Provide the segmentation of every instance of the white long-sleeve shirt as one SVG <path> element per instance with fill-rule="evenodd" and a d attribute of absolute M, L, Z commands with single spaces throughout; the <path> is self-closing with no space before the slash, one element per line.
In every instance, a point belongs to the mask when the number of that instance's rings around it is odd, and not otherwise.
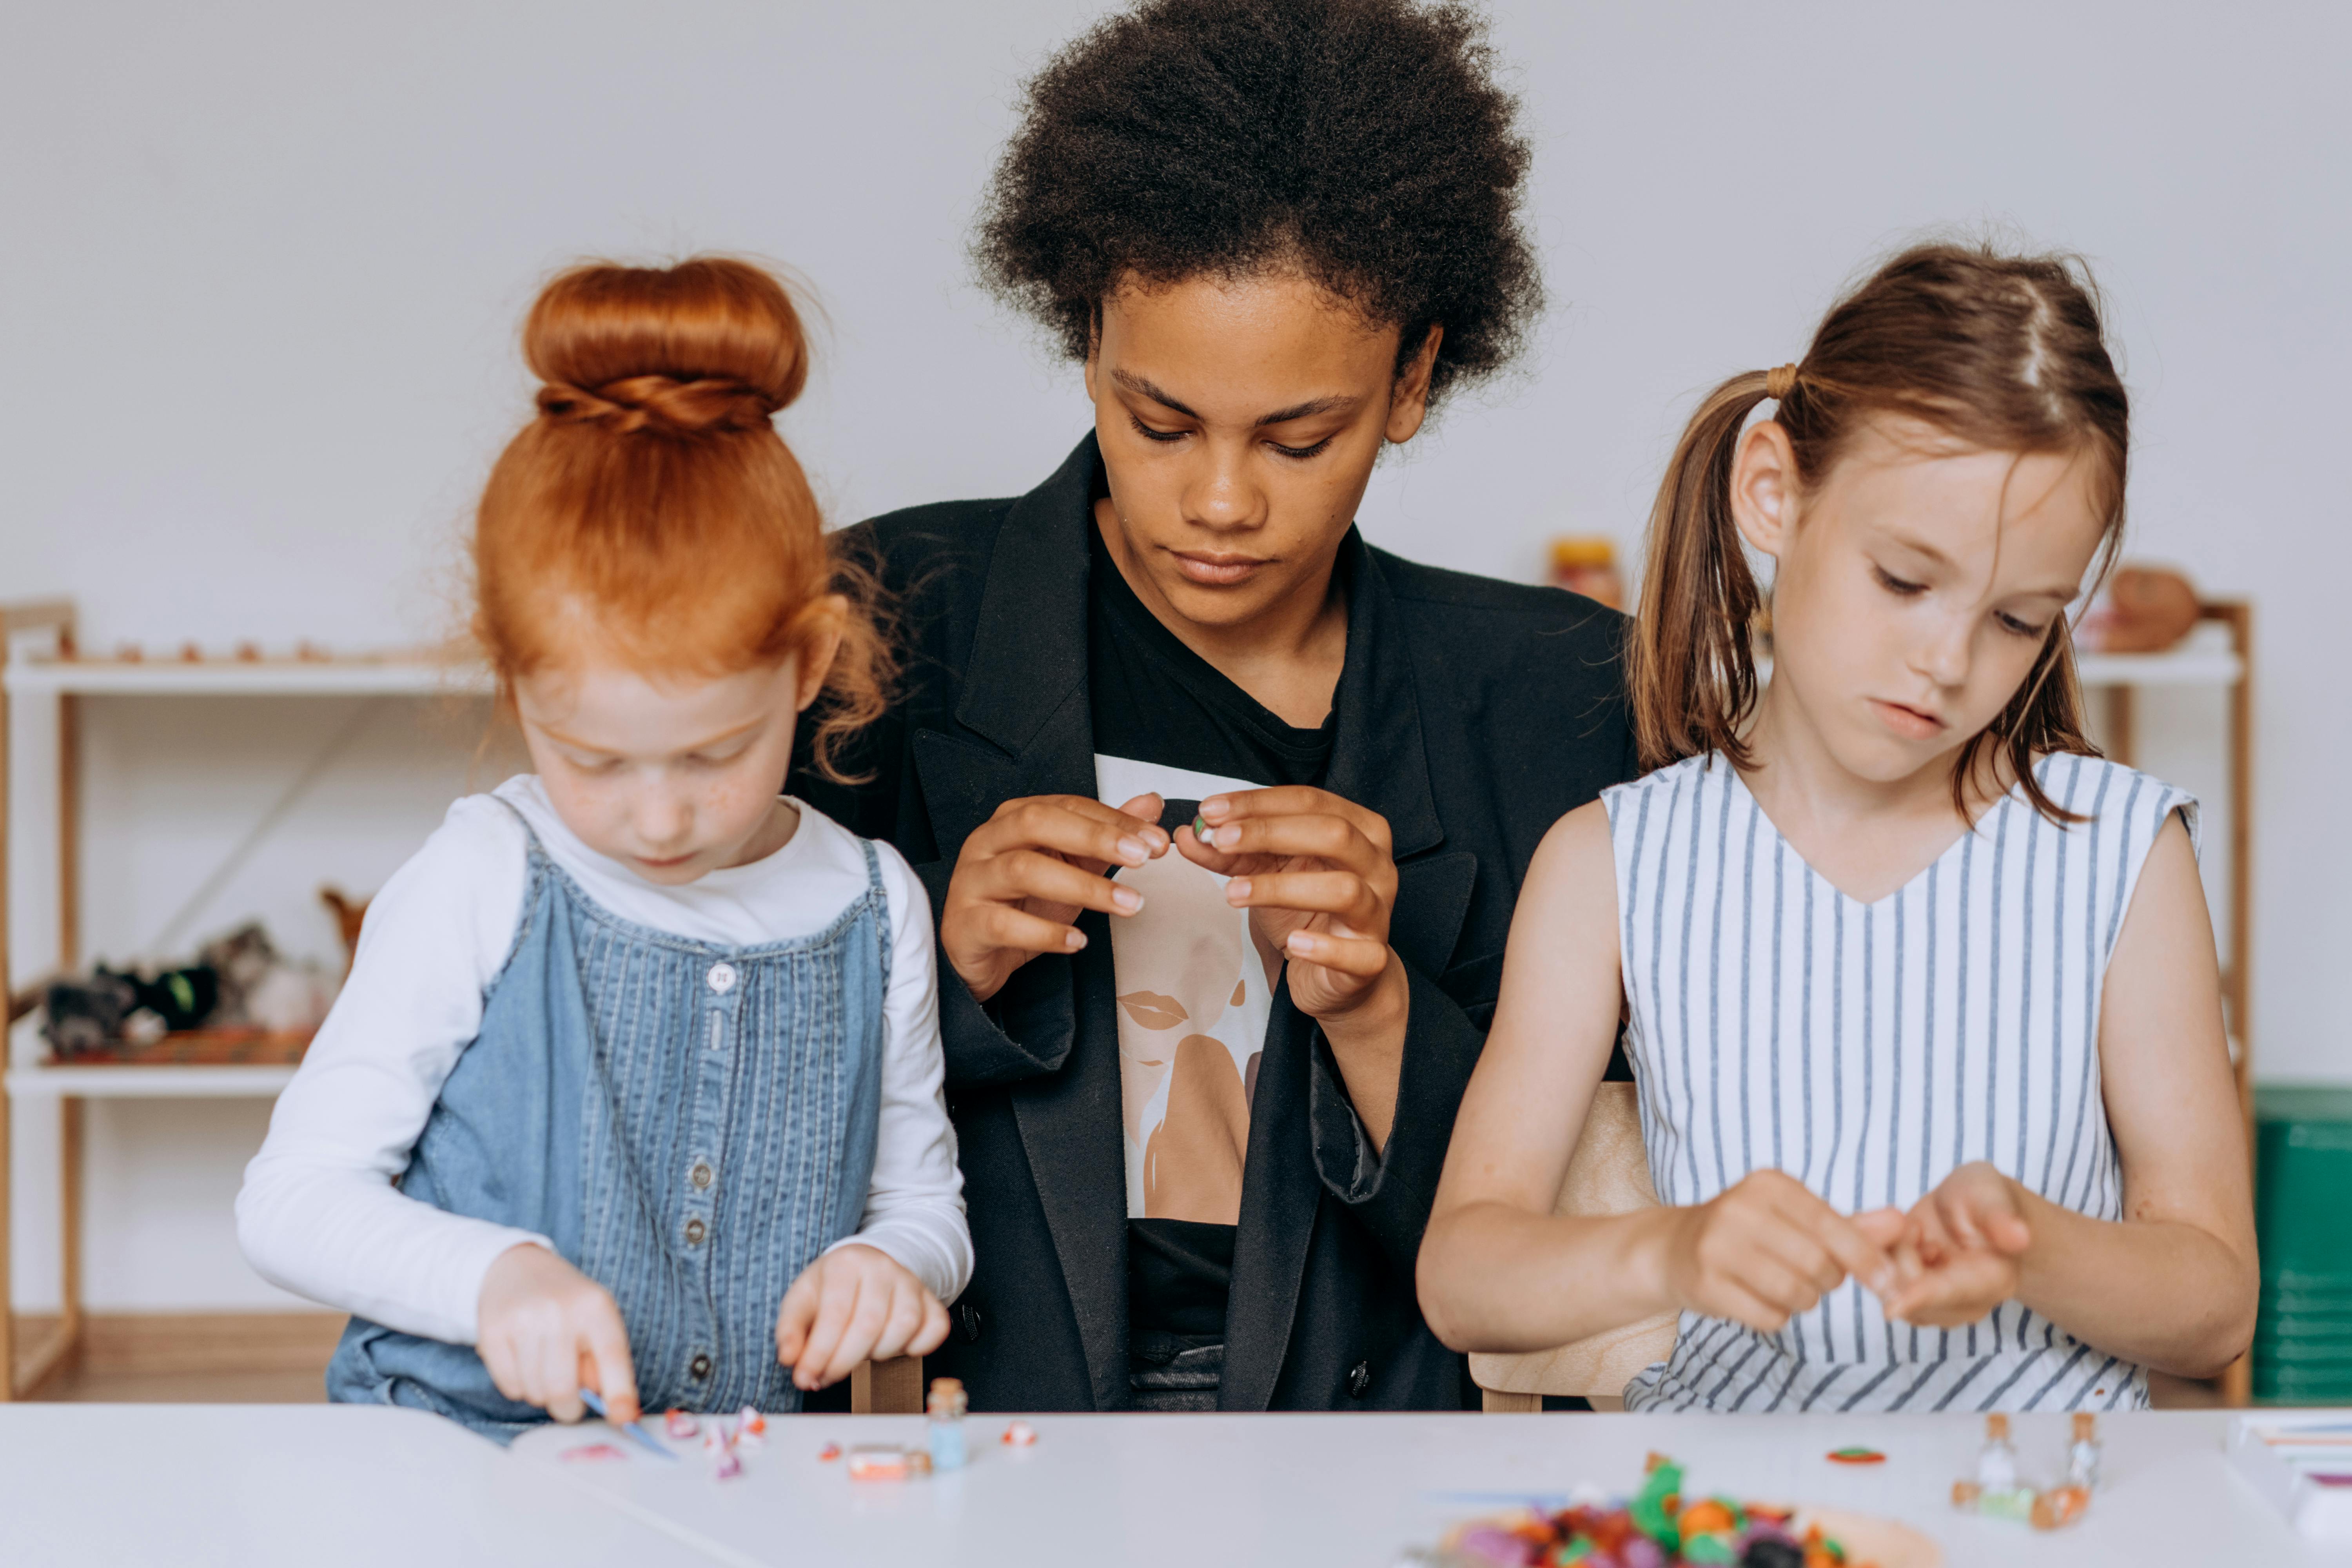
<path fill-rule="evenodd" d="M 403 1195 L 395 1187 L 446 1079 L 480 1029 L 487 994 L 511 948 L 529 880 L 524 816 L 548 856 L 592 899 L 617 916 L 690 939 L 741 947 L 786 941 L 821 931 L 867 889 L 868 874 L 857 837 L 797 800 L 799 826 L 786 846 L 756 863 L 713 871 L 686 886 L 656 886 L 588 847 L 558 817 L 535 774 L 456 802 L 441 826 L 371 903 L 350 978 L 273 1114 L 267 1142 L 248 1167 L 236 1206 L 240 1246 L 256 1270 L 284 1289 L 406 1332 L 463 1344 L 475 1342 L 480 1286 L 493 1260 L 519 1242 L 551 1246 L 546 1237 L 448 1212 Z M 860 1230 L 849 1238 L 892 1256 L 945 1301 L 961 1292 L 973 1267 L 953 1131 L 945 1112 L 936 1005 L 933 923 L 927 896 L 897 850 L 877 845 L 893 932 L 876 1158 Z"/>

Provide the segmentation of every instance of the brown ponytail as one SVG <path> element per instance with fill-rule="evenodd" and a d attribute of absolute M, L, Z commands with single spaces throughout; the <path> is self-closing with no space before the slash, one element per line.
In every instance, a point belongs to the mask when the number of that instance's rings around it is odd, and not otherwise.
<path fill-rule="evenodd" d="M 1742 768 L 1752 764 L 1742 733 L 1759 695 L 1750 627 L 1763 601 L 1734 521 L 1730 502 L 1731 469 L 1747 417 L 1767 396 L 1767 375 L 1754 371 L 1717 386 L 1687 424 L 1667 468 L 1649 523 L 1641 598 L 1628 655 L 1635 741 L 1644 769 L 1716 750 Z"/>
<path fill-rule="evenodd" d="M 826 618 L 825 598 L 847 595 L 852 608 L 811 721 L 815 764 L 833 778 L 841 744 L 884 711 L 890 665 L 870 577 L 835 553 L 803 471 L 771 421 L 804 386 L 809 361 L 800 318 L 784 286 L 765 270 L 729 258 L 696 258 L 665 269 L 591 263 L 559 275 L 537 298 L 523 331 L 524 358 L 541 381 L 535 417 L 499 457 L 479 506 L 474 542 L 475 631 L 504 688 L 534 668 L 577 655 L 578 609 L 627 658 L 655 671 L 719 674 L 782 660 L 811 647 Z"/>
<path fill-rule="evenodd" d="M 2095 581 L 2112 564 L 2121 536 L 2128 447 L 2128 398 L 2105 346 L 2095 286 L 2083 264 L 2071 257 L 2007 257 L 1983 246 L 1931 243 L 1899 254 L 1830 310 L 1794 374 L 1774 373 L 1786 389 L 1773 416 L 1790 438 L 1802 488 L 1816 489 L 1868 415 L 1915 417 L 1984 450 L 2081 452 L 2097 464 L 2104 532 Z M 1678 442 L 1650 518 L 1641 604 L 1627 653 L 1633 729 L 1644 769 L 1716 750 L 1744 769 L 1753 764 L 1743 733 L 1759 699 L 1752 632 L 1763 601 L 1732 517 L 1730 477 L 1748 416 L 1782 385 L 1758 371 L 1722 383 L 1703 402 Z M 1967 816 L 1969 783 L 1996 748 L 2039 811 L 2054 820 L 2070 819 L 2043 792 L 2032 769 L 2036 756 L 2060 752 L 2095 753 L 2085 733 L 2068 619 L 2058 616 L 2027 680 L 1990 726 L 1959 748 L 1951 779 L 1955 805 Z"/>

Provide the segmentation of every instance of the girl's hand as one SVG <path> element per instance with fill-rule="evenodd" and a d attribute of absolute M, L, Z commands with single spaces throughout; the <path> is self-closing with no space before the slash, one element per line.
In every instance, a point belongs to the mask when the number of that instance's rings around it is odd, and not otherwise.
<path fill-rule="evenodd" d="M 1927 1327 L 1950 1328 L 1976 1322 L 2020 1292 L 2022 1258 L 2033 1240 L 2021 1189 L 1990 1163 L 1979 1162 L 1959 1167 L 1906 1215 L 1893 1246 L 1898 1280 L 1893 1289 L 1881 1292 L 1886 1317 Z"/>
<path fill-rule="evenodd" d="M 614 1425 L 637 1419 L 641 1413 L 625 1323 L 611 1294 L 553 1251 L 533 1243 L 522 1243 L 499 1255 L 485 1276 L 478 1300 L 477 1349 L 497 1388 L 507 1397 L 542 1408 L 558 1422 L 577 1423 L 585 1412 L 578 1392 L 584 1386 L 601 1394 Z"/>
<path fill-rule="evenodd" d="M 1228 879 L 1227 899 L 1249 910 L 1255 934 L 1288 961 L 1290 995 L 1302 1012 L 1327 1024 L 1387 991 L 1401 1017 L 1405 975 L 1392 964 L 1388 938 L 1398 880 L 1389 826 L 1381 816 L 1324 790 L 1287 785 L 1204 798 L 1199 811 L 1211 828 L 1205 841 L 1189 825 L 1176 830 L 1176 847 L 1186 858 Z"/>
<path fill-rule="evenodd" d="M 788 1289 L 780 1307 L 776 1332 L 778 1362 L 793 1369 L 794 1386 L 807 1392 L 827 1386 L 850 1373 L 860 1362 L 927 1354 L 944 1342 L 949 1327 L 944 1305 L 909 1270 L 877 1248 L 854 1243 L 826 1253 L 811 1264 Z"/>
<path fill-rule="evenodd" d="M 1736 1321 L 1764 1333 L 1775 1333 L 1852 1275 L 1882 1294 L 1895 1280 L 1895 1264 L 1861 1227 L 1783 1171 L 1757 1170 L 1706 1204 L 1673 1211 L 1664 1259 L 1666 1290 L 1680 1309 Z"/>
<path fill-rule="evenodd" d="M 962 845 L 940 914 L 939 932 L 942 952 L 976 999 L 985 1003 L 1035 953 L 1072 953 L 1084 946 L 1086 938 L 1071 925 L 1082 909 L 1127 915 L 1142 907 L 1139 894 L 1104 877 L 1110 865 L 1136 866 L 1166 852 L 1170 839 L 1157 825 L 1163 803 L 1156 794 L 1132 798 L 1118 811 L 1091 799 L 1072 795 L 1026 797 L 1006 801 Z"/>

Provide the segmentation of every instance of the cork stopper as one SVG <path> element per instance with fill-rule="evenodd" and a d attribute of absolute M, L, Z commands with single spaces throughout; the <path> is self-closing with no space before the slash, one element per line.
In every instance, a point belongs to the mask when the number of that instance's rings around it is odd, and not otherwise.
<path fill-rule="evenodd" d="M 2006 1442 L 2010 1436 L 2010 1422 L 2007 1414 L 1996 1413 L 1986 1415 L 1986 1435 L 1988 1442 Z"/>
<path fill-rule="evenodd" d="M 2095 1440 L 2095 1415 L 2089 1412 L 2075 1412 L 2072 1419 L 2073 1440 L 2076 1442 L 2087 1442 Z"/>

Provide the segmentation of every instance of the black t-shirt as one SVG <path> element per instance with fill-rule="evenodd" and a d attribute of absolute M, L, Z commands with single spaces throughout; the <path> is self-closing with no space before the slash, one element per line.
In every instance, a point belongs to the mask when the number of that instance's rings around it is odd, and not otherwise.
<path fill-rule="evenodd" d="M 1129 1300 L 1131 1347 L 1140 1362 L 1223 1343 L 1248 1107 L 1277 957 L 1249 947 L 1243 917 L 1223 907 L 1221 886 L 1201 868 L 1188 868 L 1212 891 L 1192 895 L 1195 933 L 1114 921 L 1129 1163 Z M 1162 826 L 1191 822 L 1198 795 L 1223 788 L 1323 783 L 1337 717 L 1309 730 L 1288 725 L 1190 648 L 1154 617 L 1119 573 L 1097 529 L 1090 529 L 1089 684 L 1098 780 L 1112 805 L 1153 787 L 1169 801 Z M 1136 921 L 1174 919 L 1167 893 L 1155 889 Z M 1163 1113 L 1146 1141 L 1137 1124 Z M 1185 952 L 1140 951 L 1144 940 Z M 1160 977 L 1181 970 L 1192 989 Z M 1223 1040 L 1184 1032 L 1214 1026 Z M 1184 874 L 1172 865 L 1152 874 Z"/>

